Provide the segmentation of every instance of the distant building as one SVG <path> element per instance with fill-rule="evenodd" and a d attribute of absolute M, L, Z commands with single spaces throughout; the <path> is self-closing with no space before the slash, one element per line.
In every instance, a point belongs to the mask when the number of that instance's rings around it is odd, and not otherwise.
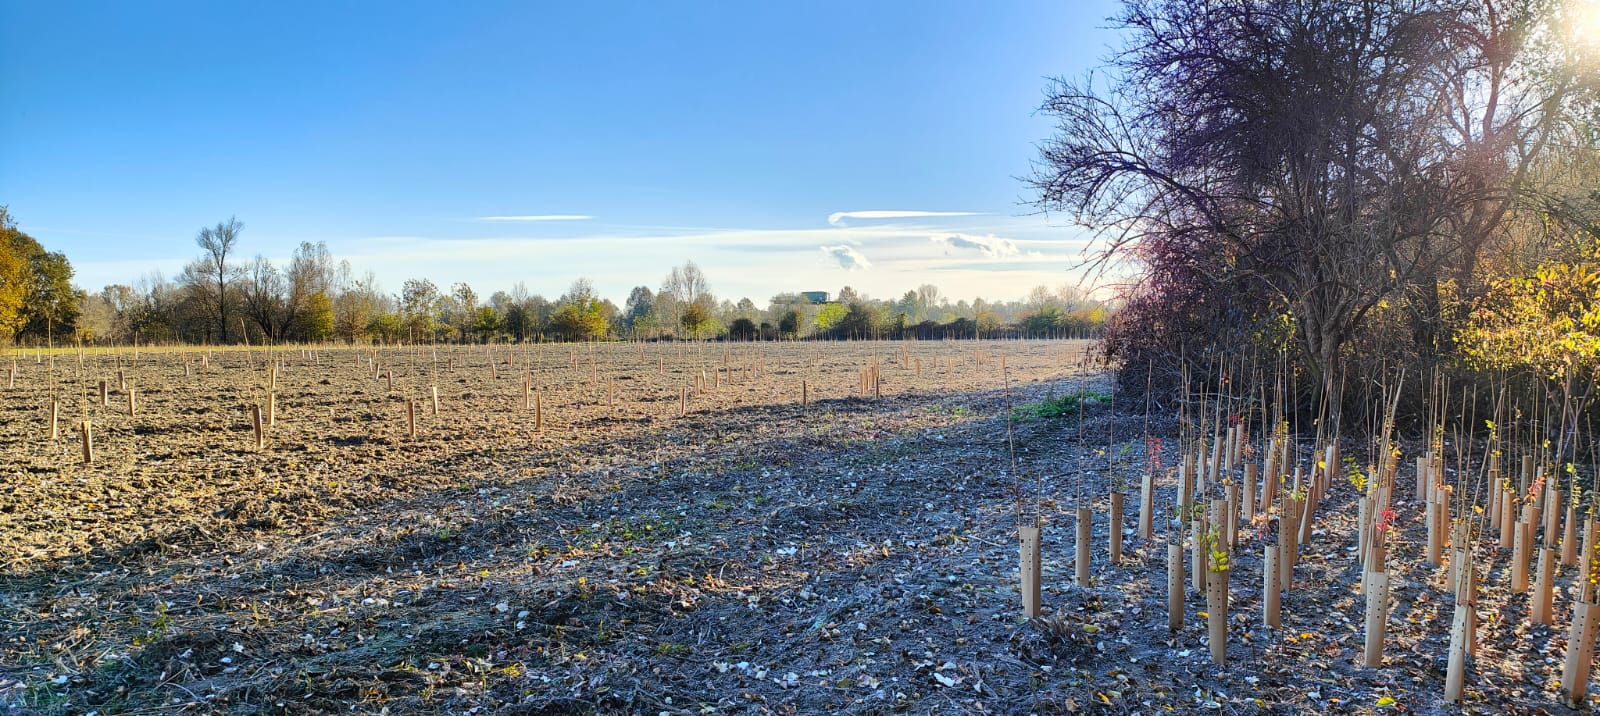
<path fill-rule="evenodd" d="M 800 293 L 800 296 L 808 302 L 814 304 L 820 304 L 827 303 L 829 295 L 827 291 L 808 291 Z"/>

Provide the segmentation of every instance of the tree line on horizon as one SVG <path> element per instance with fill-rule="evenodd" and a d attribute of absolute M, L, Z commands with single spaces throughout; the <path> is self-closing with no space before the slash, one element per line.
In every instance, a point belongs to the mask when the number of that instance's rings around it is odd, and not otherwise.
<path fill-rule="evenodd" d="M 669 270 L 659 287 L 635 286 L 621 307 L 597 294 L 588 278 L 578 278 L 555 300 L 530 292 L 522 281 L 484 297 L 464 281 L 443 288 L 426 277 L 406 279 L 397 294 L 385 293 L 371 271 L 356 276 L 348 261 L 336 259 L 324 243 L 302 242 L 283 266 L 260 255 L 238 259 L 242 223 L 233 219 L 200 229 L 194 241 L 201 252 L 171 280 L 155 272 L 132 284 L 112 284 L 93 294 L 71 285 L 72 268 L 63 254 L 48 252 L 18 229 L 6 209 L 0 209 L 0 341 L 39 345 L 78 341 L 91 344 L 204 344 L 318 342 L 346 343 L 591 341 L 614 339 L 659 340 L 914 339 L 1097 336 L 1106 323 L 1110 307 L 1070 286 L 1034 288 L 1024 299 L 1000 302 L 952 300 L 928 283 L 895 299 L 874 299 L 845 286 L 832 300 L 816 301 L 800 292 L 778 292 L 761 307 L 748 297 L 735 301 L 715 296 L 704 273 L 691 260 Z"/>

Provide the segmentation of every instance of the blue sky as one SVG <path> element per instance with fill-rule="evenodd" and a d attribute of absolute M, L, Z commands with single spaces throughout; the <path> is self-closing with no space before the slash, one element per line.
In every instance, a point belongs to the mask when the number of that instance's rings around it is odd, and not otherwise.
<path fill-rule="evenodd" d="M 958 297 L 1018 298 L 1034 285 L 1076 282 L 1084 235 L 1059 217 L 1032 216 L 1023 176 L 1051 125 L 1035 112 L 1048 76 L 1078 76 L 1100 62 L 1116 39 L 1105 28 L 1109 2 L 437 3 L 31 2 L 0 0 L 0 197 L 27 232 L 74 262 L 79 284 L 91 290 L 159 269 L 171 277 L 196 253 L 197 229 L 235 215 L 244 223 L 240 257 L 286 258 L 299 241 L 319 241 L 394 292 L 408 276 L 471 283 L 483 296 L 519 281 L 552 298 L 582 275 L 619 304 L 633 285 L 657 286 L 671 265 L 694 259 L 720 297 L 764 300 L 777 291 L 855 289 L 885 298 L 929 282 Z"/>

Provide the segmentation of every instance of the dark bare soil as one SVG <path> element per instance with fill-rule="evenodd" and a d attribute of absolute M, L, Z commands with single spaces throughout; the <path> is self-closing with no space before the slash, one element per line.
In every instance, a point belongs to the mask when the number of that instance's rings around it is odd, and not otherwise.
<path fill-rule="evenodd" d="M 942 713 L 1565 712 L 1555 692 L 1571 599 L 1558 595 L 1557 630 L 1527 626 L 1527 595 L 1509 596 L 1499 564 L 1482 581 L 1483 648 L 1472 668 L 1465 707 L 1441 705 L 1451 603 L 1440 572 L 1421 563 L 1417 506 L 1400 503 L 1386 667 L 1360 668 L 1362 601 L 1354 555 L 1352 488 L 1338 485 L 1321 508 L 1277 632 L 1261 628 L 1259 543 L 1246 539 L 1232 561 L 1229 666 L 1212 666 L 1204 640 L 1203 599 L 1191 593 L 1185 629 L 1167 632 L 1164 535 L 1147 544 L 1132 537 L 1147 431 L 1141 398 L 1052 419 L 1025 409 L 1049 397 L 1112 385 L 1087 359 L 1085 342 L 729 345 L 645 345 L 236 351 L 134 352 L 18 356 L 16 384 L 0 394 L 0 713 Z M 1044 497 L 1045 620 L 1020 620 L 1014 482 L 1004 414 L 1018 406 L 1014 443 L 1027 493 Z M 1094 588 L 1072 587 L 1072 514 L 1079 502 L 1095 507 Z M 1129 484 L 1124 562 L 1108 563 L 1107 490 Z M 249 407 L 265 403 L 272 362 L 279 362 L 277 424 L 257 451 Z M 97 462 L 82 465 L 75 424 L 92 420 Z M 544 428 L 523 405 L 523 382 L 530 369 Z M 881 365 L 880 395 L 862 394 L 860 370 Z M 117 366 L 138 391 L 138 414 L 128 416 Z M 61 437 L 48 439 L 50 399 L 61 400 Z M 1157 509 L 1167 515 L 1173 480 L 1162 475 Z M 418 437 L 407 436 L 407 402 L 415 399 Z M 438 386 L 442 412 L 431 416 L 430 386 Z M 99 406 L 98 380 L 110 384 L 109 406 Z M 1126 461 L 1108 470 L 1107 450 Z"/>

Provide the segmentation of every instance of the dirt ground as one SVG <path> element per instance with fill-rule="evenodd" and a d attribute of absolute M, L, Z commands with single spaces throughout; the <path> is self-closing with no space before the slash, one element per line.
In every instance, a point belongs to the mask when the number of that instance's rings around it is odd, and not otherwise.
<path fill-rule="evenodd" d="M 1170 418 L 1147 423 L 1141 399 L 1116 399 L 1064 417 L 1039 408 L 1056 397 L 1112 388 L 1087 342 L 963 342 L 444 347 L 17 354 L 15 383 L 0 372 L 0 713 L 941 713 L 1380 712 L 1563 713 L 1556 691 L 1570 599 L 1557 597 L 1557 630 L 1527 626 L 1527 595 L 1510 595 L 1498 565 L 1484 578 L 1482 650 L 1472 667 L 1465 706 L 1441 705 L 1451 602 L 1439 572 L 1420 562 L 1418 507 L 1400 499 L 1386 667 L 1360 667 L 1362 597 L 1354 555 L 1352 488 L 1338 485 L 1322 507 L 1277 631 L 1261 627 L 1260 546 L 1246 539 L 1231 562 L 1229 666 L 1213 667 L 1205 643 L 1203 598 L 1190 593 L 1184 630 L 1167 631 L 1165 539 L 1136 540 L 1138 474 L 1146 468 L 1147 434 L 1164 438 L 1163 464 L 1176 465 Z M 1044 620 L 1020 619 L 1013 449 L 1025 493 L 1044 504 Z M 1072 587 L 1073 509 L 1094 507 L 1093 588 Z M 1128 486 L 1123 562 L 1108 561 L 1107 492 Z M 251 407 L 266 405 L 273 364 L 277 366 L 276 422 L 257 449 Z M 83 465 L 77 424 L 92 422 L 96 462 Z M 1166 515 L 1174 481 L 1162 473 L 1157 510 Z M 59 436 L 49 439 L 50 401 L 59 400 Z M 137 412 L 128 416 L 124 379 L 136 390 Z M 1014 440 L 1007 442 L 1006 406 L 1014 407 Z M 862 377 L 876 365 L 876 390 Z"/>

